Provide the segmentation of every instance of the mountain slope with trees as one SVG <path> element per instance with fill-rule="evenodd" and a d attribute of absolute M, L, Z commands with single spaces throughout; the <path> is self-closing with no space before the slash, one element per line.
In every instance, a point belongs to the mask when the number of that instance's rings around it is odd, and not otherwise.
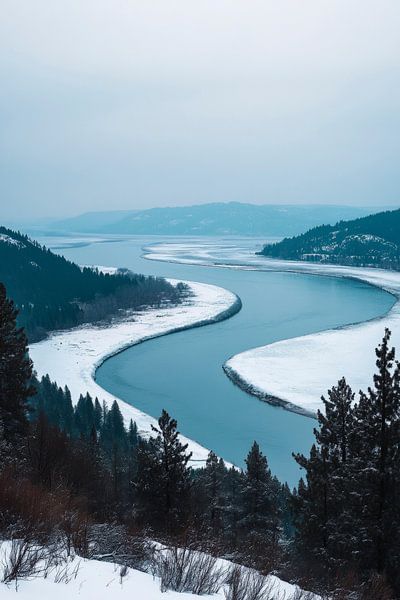
<path fill-rule="evenodd" d="M 347 265 L 376 267 L 400 270 L 400 208 L 392 211 L 387 211 L 368 216 L 351 221 L 341 221 L 333 225 L 321 225 L 295 237 L 287 238 L 275 244 L 267 244 L 260 254 L 270 257 L 294 260 L 303 260 Z"/>
<path fill-rule="evenodd" d="M 8 294 L 13 298 L 19 311 L 18 323 L 25 328 L 31 342 L 45 337 L 46 333 L 53 330 L 67 328 L 86 322 L 94 322 L 114 316 L 122 309 L 139 309 L 147 306 L 159 305 L 166 302 L 179 303 L 188 290 L 181 284 L 175 287 L 162 278 L 147 277 L 122 270 L 113 275 L 103 273 L 91 268 L 82 268 L 49 250 L 26 236 L 0 226 L 0 281 L 6 286 Z"/>

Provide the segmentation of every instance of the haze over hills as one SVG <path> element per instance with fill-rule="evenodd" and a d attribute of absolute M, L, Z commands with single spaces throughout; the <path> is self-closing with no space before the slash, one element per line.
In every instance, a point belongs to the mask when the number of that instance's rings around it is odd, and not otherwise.
<path fill-rule="evenodd" d="M 185 207 L 153 208 L 144 210 L 126 211 L 92 212 L 53 222 L 50 226 L 60 232 L 161 235 L 233 235 L 266 236 L 294 236 L 316 225 L 332 223 L 342 219 L 352 219 L 364 216 L 376 211 L 373 207 L 357 207 L 333 205 L 260 205 L 232 202 L 228 203 L 212 203 Z"/>
<path fill-rule="evenodd" d="M 274 244 L 267 244 L 260 254 L 270 257 L 294 260 L 306 260 L 316 262 L 324 262 L 337 264 L 379 267 L 400 270 L 400 209 L 390 211 L 386 211 L 349 221 L 341 221 L 333 225 L 323 225 L 313 228 L 301 235 L 283 240 Z"/>

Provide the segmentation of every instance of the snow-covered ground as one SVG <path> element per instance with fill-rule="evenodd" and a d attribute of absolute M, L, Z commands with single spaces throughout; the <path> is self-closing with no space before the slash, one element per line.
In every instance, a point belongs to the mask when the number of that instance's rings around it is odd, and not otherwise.
<path fill-rule="evenodd" d="M 121 566 L 108 562 L 85 559 L 76 556 L 68 559 L 66 563 L 62 563 L 57 567 L 49 567 L 48 574 L 38 573 L 29 578 L 17 580 L 17 587 L 15 581 L 5 584 L 0 582 L 0 597 L 5 599 L 28 600 L 43 600 L 47 599 L 68 600 L 76 598 L 83 600 L 108 600 L 112 598 L 131 600 L 195 600 L 201 597 L 210 600 L 223 600 L 225 596 L 223 588 L 215 594 L 204 596 L 200 596 L 185 592 L 169 591 L 162 593 L 160 589 L 160 579 L 149 574 L 128 567 L 125 575 L 121 578 Z M 266 583 L 270 588 L 270 600 L 294 600 L 299 587 L 281 580 L 277 577 L 271 575 L 266 578 Z M 6 564 L 11 548 L 10 541 L 0 542 L 0 549 L 2 564 Z M 217 565 L 227 571 L 232 567 L 232 563 L 219 559 Z M 3 570 L 0 565 L 0 575 L 2 579 Z M 319 600 L 319 596 L 314 596 L 314 600 Z M 41 562 L 36 570 L 40 570 Z"/>
<path fill-rule="evenodd" d="M 254 255 L 254 251 L 245 241 L 235 249 L 235 244 L 215 242 L 200 248 L 190 244 L 160 244 L 150 248 L 146 258 L 168 261 L 270 271 L 282 271 L 357 279 L 381 288 L 395 295 L 398 299 L 388 314 L 381 318 L 360 324 L 286 340 L 246 351 L 230 358 L 224 365 L 226 373 L 238 384 L 249 392 L 259 397 L 276 401 L 291 410 L 313 414 L 322 406 L 320 397 L 344 375 L 355 392 L 371 386 L 375 365 L 374 349 L 382 339 L 385 326 L 392 330 L 392 344 L 400 350 L 400 272 L 370 268 L 358 268 L 293 261 L 276 260 Z"/>
<path fill-rule="evenodd" d="M 398 300 L 388 314 L 380 318 L 360 324 L 286 340 L 250 350 L 232 357 L 225 365 L 226 372 L 252 393 L 261 397 L 279 399 L 287 408 L 313 414 L 322 406 L 321 396 L 344 375 L 355 392 L 366 389 L 372 382 L 376 359 L 374 349 L 382 339 L 386 326 L 392 331 L 392 344 L 400 350 L 400 304 Z M 336 267 L 327 269 L 329 274 L 356 278 L 378 286 L 400 297 L 400 273 L 369 269 Z M 321 266 L 321 274 L 326 270 Z"/>
<path fill-rule="evenodd" d="M 88 392 L 93 398 L 98 397 L 100 402 L 104 401 L 109 405 L 116 399 L 126 420 L 135 420 L 141 435 L 148 435 L 151 431 L 151 425 L 157 423 L 153 418 L 107 392 L 94 381 L 95 371 L 104 360 L 123 349 L 148 339 L 166 334 L 171 332 L 218 321 L 240 309 L 240 301 L 234 293 L 216 286 L 186 281 L 194 294 L 189 300 L 179 306 L 148 310 L 135 313 L 124 319 L 107 326 L 96 326 L 90 325 L 54 333 L 47 339 L 30 346 L 30 354 L 39 377 L 47 374 L 62 387 L 67 386 L 70 390 L 75 403 L 80 395 Z M 209 451 L 197 443 L 182 436 L 183 440 L 189 443 L 189 449 L 193 454 L 192 461 L 204 461 Z M 176 285 L 177 281 L 169 280 Z"/>

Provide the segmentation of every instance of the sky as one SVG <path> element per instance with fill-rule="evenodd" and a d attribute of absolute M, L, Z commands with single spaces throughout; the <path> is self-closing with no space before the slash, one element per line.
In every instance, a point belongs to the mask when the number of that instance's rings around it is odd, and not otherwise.
<path fill-rule="evenodd" d="M 7 219 L 73 215 L 89 210 L 130 209 L 221 201 L 264 203 L 323 203 L 384 206 L 400 204 L 400 0 L 78 0 L 0 0 L 0 216 Z"/>

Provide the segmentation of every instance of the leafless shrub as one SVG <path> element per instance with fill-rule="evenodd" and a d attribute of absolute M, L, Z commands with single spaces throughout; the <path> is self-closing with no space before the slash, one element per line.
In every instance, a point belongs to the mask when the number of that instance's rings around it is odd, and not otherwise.
<path fill-rule="evenodd" d="M 77 576 L 80 566 L 80 561 L 76 563 L 75 558 L 68 558 L 66 554 L 65 549 L 59 542 L 57 538 L 46 545 L 41 545 L 29 538 L 22 539 L 13 539 L 10 543 L 10 548 L 3 548 L 1 563 L 2 568 L 1 581 L 7 585 L 14 581 L 17 589 L 19 580 L 24 579 L 30 579 L 38 577 L 49 578 L 51 575 L 55 583 L 68 583 Z"/>
<path fill-rule="evenodd" d="M 11 546 L 8 552 L 3 550 L 2 563 L 2 572 L 1 579 L 3 583 L 8 584 L 14 581 L 17 587 L 18 580 L 31 578 L 43 573 L 46 567 L 46 560 L 48 557 L 48 549 L 37 545 L 29 540 L 25 539 L 15 539 L 11 541 Z"/>
<path fill-rule="evenodd" d="M 224 589 L 225 600 L 284 600 L 284 596 L 277 591 L 275 583 L 264 576 L 255 570 L 236 565 L 230 570 L 226 582 L 226 586 Z"/>
<path fill-rule="evenodd" d="M 106 523 L 92 525 L 89 530 L 89 557 L 96 560 L 110 561 L 122 565 L 146 572 L 150 570 L 154 562 L 155 545 L 147 538 L 140 535 L 131 535 L 123 525 Z"/>
<path fill-rule="evenodd" d="M 77 577 L 80 567 L 80 561 L 75 564 L 70 564 L 67 560 L 62 564 L 58 565 L 55 569 L 53 578 L 55 583 L 63 583 L 67 584 L 71 581 Z"/>
<path fill-rule="evenodd" d="M 162 592 L 169 590 L 181 592 L 189 592 L 198 595 L 210 595 L 218 592 L 224 581 L 226 574 L 225 569 L 217 566 L 217 559 L 209 555 L 187 548 L 181 548 L 173 547 L 161 551 L 156 558 L 154 564 L 153 573 L 160 578 L 160 587 Z"/>

